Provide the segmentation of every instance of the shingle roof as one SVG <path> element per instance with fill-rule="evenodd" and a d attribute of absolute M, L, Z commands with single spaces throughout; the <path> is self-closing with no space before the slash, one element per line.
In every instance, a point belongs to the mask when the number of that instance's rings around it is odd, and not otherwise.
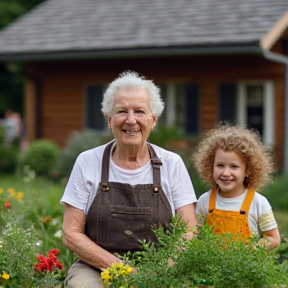
<path fill-rule="evenodd" d="M 204 46 L 223 45 L 240 45 L 257 44 L 266 33 L 270 31 L 275 24 L 288 9 L 288 0 L 79 0 L 47 0 L 0 32 L 0 54 L 51 53 L 59 52 L 84 51 L 112 49 L 131 49 Z"/>

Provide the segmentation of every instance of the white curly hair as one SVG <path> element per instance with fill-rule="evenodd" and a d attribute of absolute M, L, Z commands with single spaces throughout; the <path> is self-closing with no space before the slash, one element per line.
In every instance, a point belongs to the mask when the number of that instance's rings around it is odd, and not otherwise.
<path fill-rule="evenodd" d="M 149 94 L 151 98 L 151 106 L 152 112 L 155 116 L 159 117 L 162 113 L 164 109 L 164 103 L 160 95 L 160 88 L 155 85 L 153 81 L 145 79 L 143 76 L 139 76 L 138 72 L 130 71 L 126 71 L 121 73 L 118 78 L 111 82 L 108 87 L 103 96 L 102 107 L 101 112 L 106 116 L 111 116 L 113 108 L 114 100 L 116 92 L 120 89 L 131 89 L 129 88 L 138 89 L 145 89 Z"/>

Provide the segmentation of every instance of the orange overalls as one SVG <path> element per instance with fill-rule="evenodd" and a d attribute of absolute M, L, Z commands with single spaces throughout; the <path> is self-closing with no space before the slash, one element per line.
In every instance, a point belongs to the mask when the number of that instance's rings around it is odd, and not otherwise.
<path fill-rule="evenodd" d="M 216 209 L 216 200 L 217 188 L 213 186 L 211 193 L 209 204 L 209 212 L 207 216 L 207 223 L 210 227 L 214 227 L 213 230 L 214 233 L 220 233 L 224 235 L 227 233 L 232 233 L 232 241 L 236 238 L 243 241 L 247 240 L 247 238 L 251 238 L 251 234 L 248 222 L 248 214 L 250 206 L 254 197 L 255 192 L 254 189 L 249 189 L 240 209 L 240 211 L 228 211 Z"/>

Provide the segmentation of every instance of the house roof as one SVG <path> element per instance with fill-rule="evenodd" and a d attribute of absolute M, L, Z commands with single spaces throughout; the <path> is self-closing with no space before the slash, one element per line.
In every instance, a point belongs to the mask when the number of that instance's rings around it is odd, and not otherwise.
<path fill-rule="evenodd" d="M 0 32 L 0 59 L 33 59 L 81 57 L 102 57 L 106 55 L 137 55 L 175 53 L 197 53 L 229 51 L 251 52 L 263 45 L 269 47 L 288 30 L 288 0 L 150 0 L 47 0 L 18 19 Z"/>

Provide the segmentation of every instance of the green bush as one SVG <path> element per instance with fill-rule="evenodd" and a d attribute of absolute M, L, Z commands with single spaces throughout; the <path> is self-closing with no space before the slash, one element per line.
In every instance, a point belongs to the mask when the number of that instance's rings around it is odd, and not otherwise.
<path fill-rule="evenodd" d="M 281 287 L 287 287 L 288 279 L 288 262 L 279 263 L 276 250 L 266 251 L 264 247 L 260 247 L 257 243 L 258 239 L 253 239 L 248 243 L 239 242 L 230 240 L 229 235 L 225 238 L 220 234 L 214 234 L 211 227 L 205 226 L 197 226 L 198 232 L 190 241 L 180 236 L 186 231 L 186 224 L 179 221 L 179 217 L 174 217 L 168 232 L 161 228 L 154 230 L 158 240 L 158 244 L 141 242 L 145 250 L 142 252 L 137 252 L 132 255 L 128 253 L 123 257 L 132 267 L 136 268 L 137 273 L 129 275 L 130 284 L 136 284 L 135 287 L 147 288 L 150 287 L 158 288 L 195 287 L 234 288 L 256 287 L 260 288 Z M 174 265 L 168 265 L 168 258 L 173 259 Z"/>
<path fill-rule="evenodd" d="M 28 166 L 30 170 L 33 170 L 37 175 L 50 176 L 50 173 L 56 162 L 61 152 L 60 147 L 55 143 L 51 141 L 47 140 L 37 140 L 29 144 L 28 150 L 21 153 L 18 162 L 17 168 L 22 171 Z"/>
<path fill-rule="evenodd" d="M 101 133 L 94 130 L 84 130 L 82 131 L 78 131 L 73 133 L 72 137 L 68 140 L 67 144 L 64 148 L 57 162 L 57 164 L 53 172 L 56 177 L 68 177 L 70 174 L 76 159 L 79 154 L 84 151 L 95 147 L 107 142 L 112 139 L 112 136 L 106 136 Z"/>
<path fill-rule="evenodd" d="M 288 187 L 288 180 L 287 176 L 283 175 L 279 175 L 274 178 L 273 182 L 269 184 L 263 188 L 261 194 L 262 194 L 266 197 L 273 208 L 273 210 L 284 211 L 288 211 L 288 191 L 287 193 Z"/>
<path fill-rule="evenodd" d="M 0 173 L 13 173 L 15 170 L 16 165 L 17 161 L 18 149 L 12 146 L 8 147 L 3 146 L 5 145 L 0 145 Z"/>
<path fill-rule="evenodd" d="M 166 127 L 160 126 L 155 129 L 156 130 L 151 131 L 150 135 L 149 136 L 148 141 L 152 143 L 161 147 L 166 148 L 169 144 L 169 142 L 179 140 L 183 140 L 185 137 L 181 130 L 177 127 Z"/>
<path fill-rule="evenodd" d="M 5 141 L 5 135 L 3 125 L 2 127 L 0 122 L 0 146 L 4 145 Z"/>

